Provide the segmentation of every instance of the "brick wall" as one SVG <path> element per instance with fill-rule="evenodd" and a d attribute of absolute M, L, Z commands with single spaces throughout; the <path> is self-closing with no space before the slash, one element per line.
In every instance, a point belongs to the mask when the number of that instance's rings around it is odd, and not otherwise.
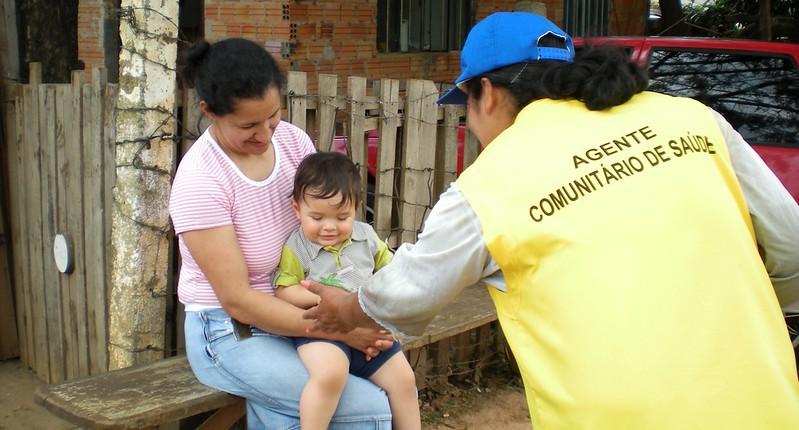
<path fill-rule="evenodd" d="M 284 70 L 298 70 L 309 72 L 310 87 L 315 90 L 315 74 L 320 73 L 335 73 L 342 77 L 357 75 L 372 78 L 421 78 L 450 83 L 459 73 L 459 52 L 394 53 L 377 53 L 376 39 L 377 21 L 377 0 L 204 0 L 204 36 L 210 41 L 231 37 L 244 37 L 260 43 L 276 57 Z M 88 69 L 105 61 L 102 23 L 115 0 L 84 0 L 79 3 L 78 33 L 79 57 Z M 558 24 L 563 24 L 563 0 L 475 0 L 477 21 L 496 11 L 523 10 L 546 14 L 549 19 Z M 615 0 L 611 13 L 611 33 L 616 34 L 642 34 L 645 2 L 638 0 Z"/>
<path fill-rule="evenodd" d="M 285 70 L 289 64 L 288 59 L 281 57 L 281 47 L 291 39 L 291 29 L 288 12 L 289 8 L 289 1 L 281 1 L 267 0 L 255 1 L 205 0 L 204 20 L 205 30 L 205 38 L 211 42 L 232 37 L 243 37 L 260 43 L 276 58 Z"/>
<path fill-rule="evenodd" d="M 450 82 L 459 74 L 459 52 L 391 53 L 379 53 L 376 44 L 377 18 L 377 0 L 327 0 L 241 1 L 205 0 L 205 36 L 211 41 L 233 36 L 250 38 L 262 44 L 275 55 L 286 70 L 295 70 L 309 72 L 309 89 L 315 90 L 315 74 L 320 73 L 337 74 L 342 77 L 354 75 L 376 78 L 419 78 Z M 562 0 L 530 1 L 504 0 L 482 0 L 477 3 L 476 18 L 480 19 L 495 11 L 506 10 L 525 10 L 546 11 L 549 18 L 556 21 L 562 18 Z M 339 84 L 347 85 L 342 78 Z"/>
<path fill-rule="evenodd" d="M 102 37 L 103 32 L 102 25 L 104 17 L 104 7 L 105 0 L 83 0 L 78 2 L 78 27 L 77 31 L 78 43 L 78 59 L 84 63 L 86 70 L 90 70 L 95 66 L 104 65 L 105 59 Z"/>

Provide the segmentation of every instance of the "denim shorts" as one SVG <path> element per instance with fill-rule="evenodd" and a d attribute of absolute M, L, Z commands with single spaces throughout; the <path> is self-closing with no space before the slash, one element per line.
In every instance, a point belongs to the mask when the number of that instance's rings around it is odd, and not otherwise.
<path fill-rule="evenodd" d="M 392 346 L 387 350 L 381 352 L 378 356 L 374 357 L 367 361 L 364 353 L 342 342 L 303 337 L 294 338 L 295 347 L 299 348 L 302 345 L 315 342 L 320 342 L 332 344 L 338 347 L 344 352 L 348 359 L 350 364 L 349 369 L 349 374 L 364 378 L 369 378 L 390 358 L 402 350 L 398 342 L 394 342 Z"/>
<path fill-rule="evenodd" d="M 239 338 L 234 329 L 233 320 L 221 309 L 208 309 L 194 312 L 186 312 L 185 329 L 187 358 L 198 380 L 205 385 L 246 398 L 248 429 L 299 429 L 299 399 L 308 377 L 307 371 L 300 360 L 291 338 L 275 335 L 253 328 L 251 337 Z M 336 411 L 329 428 L 338 430 L 349 429 L 391 429 L 391 415 L 387 396 L 381 389 L 366 379 L 350 375 Z"/>

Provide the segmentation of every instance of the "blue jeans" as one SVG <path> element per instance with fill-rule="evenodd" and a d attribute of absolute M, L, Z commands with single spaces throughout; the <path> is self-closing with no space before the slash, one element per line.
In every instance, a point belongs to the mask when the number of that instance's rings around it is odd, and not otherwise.
<path fill-rule="evenodd" d="M 248 429 L 299 429 L 299 399 L 308 375 L 298 356 L 291 338 L 273 335 L 257 329 L 252 329 L 252 337 L 238 340 L 232 321 L 223 309 L 210 309 L 196 312 L 186 312 L 185 331 L 187 357 L 193 371 L 200 382 L 213 388 L 243 397 L 247 400 L 247 415 Z M 350 375 L 329 429 L 391 429 L 391 415 L 387 395 L 370 381 Z"/>

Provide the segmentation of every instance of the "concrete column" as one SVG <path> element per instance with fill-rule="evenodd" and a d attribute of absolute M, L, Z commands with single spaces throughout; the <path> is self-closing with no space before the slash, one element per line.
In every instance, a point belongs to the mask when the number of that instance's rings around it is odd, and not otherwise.
<path fill-rule="evenodd" d="M 113 194 L 111 283 L 109 297 L 109 369 L 122 368 L 163 358 L 166 298 L 170 249 L 168 203 L 175 153 L 175 105 L 178 8 L 179 0 L 122 0 L 120 17 L 119 96 L 117 102 L 116 141 L 116 181 Z"/>

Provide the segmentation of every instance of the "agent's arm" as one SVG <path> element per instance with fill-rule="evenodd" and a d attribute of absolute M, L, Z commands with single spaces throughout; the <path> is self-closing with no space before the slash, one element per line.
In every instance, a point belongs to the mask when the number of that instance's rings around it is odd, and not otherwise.
<path fill-rule="evenodd" d="M 357 293 L 348 295 L 336 294 L 329 289 L 303 281 L 304 285 L 322 297 L 320 305 L 306 312 L 306 318 L 315 319 L 314 330 L 342 331 L 354 326 L 369 327 L 376 323 L 394 332 L 409 335 L 419 335 L 436 314 L 466 287 L 491 276 L 491 283 L 495 288 L 504 289 L 504 280 L 498 274 L 499 269 L 487 250 L 477 216 L 462 195 L 453 184 L 441 197 L 431 211 L 415 244 L 402 244 L 390 263 L 373 275 Z"/>
<path fill-rule="evenodd" d="M 718 123 L 723 133 L 734 169 L 742 189 L 750 214 L 759 249 L 783 311 L 787 313 L 799 313 L 799 235 L 799 205 L 754 150 L 741 136 L 721 115 L 714 111 Z"/>

